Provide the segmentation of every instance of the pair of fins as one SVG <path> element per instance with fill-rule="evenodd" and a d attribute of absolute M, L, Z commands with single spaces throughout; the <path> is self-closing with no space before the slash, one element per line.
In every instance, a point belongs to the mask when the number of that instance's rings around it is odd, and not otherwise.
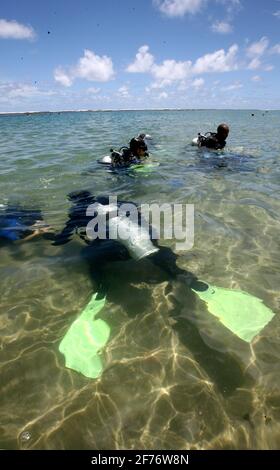
<path fill-rule="evenodd" d="M 208 311 L 214 316 L 229 330 L 235 335 L 242 340 L 249 343 L 258 335 L 274 316 L 274 312 L 264 305 L 262 300 L 243 291 L 223 288 L 210 285 L 203 282 L 198 282 L 191 288 L 207 305 Z M 78 317 L 70 327 L 59 346 L 59 350 L 65 357 L 66 367 L 79 372 L 89 378 L 96 378 L 100 377 L 103 371 L 102 352 L 110 337 L 110 327 L 105 321 L 96 317 L 105 304 L 106 298 L 97 299 L 97 294 L 94 294 L 90 301 Z"/>

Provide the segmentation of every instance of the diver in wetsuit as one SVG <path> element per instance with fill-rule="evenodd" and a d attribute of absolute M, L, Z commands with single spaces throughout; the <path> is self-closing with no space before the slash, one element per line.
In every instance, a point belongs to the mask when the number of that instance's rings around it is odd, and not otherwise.
<path fill-rule="evenodd" d="M 25 208 L 18 204 L 16 205 L 9 205 L 3 210 L 0 211 L 0 244 L 9 244 L 15 242 L 19 242 L 28 241 L 40 235 L 47 235 L 51 228 L 44 222 L 41 211 L 39 210 Z M 45 237 L 49 239 L 49 236 Z"/>
<path fill-rule="evenodd" d="M 165 272 L 169 278 L 174 278 L 178 275 L 183 275 L 186 282 L 190 285 L 198 279 L 193 274 L 179 268 L 176 263 L 177 256 L 169 247 L 162 247 L 158 245 L 157 240 L 151 239 L 151 227 L 149 227 L 150 239 L 146 242 L 144 247 L 139 246 L 143 240 L 136 240 L 135 253 L 130 250 L 122 243 L 118 240 L 107 239 L 99 239 L 91 240 L 87 238 L 86 228 L 93 218 L 93 215 L 87 215 L 87 210 L 90 205 L 96 203 L 108 208 L 110 199 L 106 196 L 94 197 L 88 190 L 69 193 L 68 198 L 73 204 L 69 212 L 69 217 L 63 230 L 55 236 L 55 240 L 52 245 L 62 245 L 68 243 L 72 238 L 75 232 L 87 245 L 83 255 L 90 261 L 92 274 L 97 286 L 97 291 L 102 293 L 106 292 L 106 272 L 104 275 L 104 266 L 106 262 L 123 261 L 131 259 L 142 259 L 146 257 Z M 141 214 L 138 210 L 138 224 L 140 224 L 141 218 Z M 123 204 L 123 201 L 118 201 L 118 206 Z M 142 256 L 138 256 L 140 250 Z"/>
<path fill-rule="evenodd" d="M 217 129 L 217 132 L 215 133 L 210 132 L 205 135 L 198 134 L 198 146 L 201 147 L 206 147 L 210 149 L 219 150 L 223 149 L 226 145 L 226 140 L 228 136 L 229 132 L 229 126 L 226 124 L 220 124 Z"/>
<path fill-rule="evenodd" d="M 134 163 L 139 163 L 145 158 L 149 156 L 147 145 L 145 141 L 145 134 L 141 134 L 137 137 L 132 138 L 130 142 L 129 147 L 122 147 L 119 151 L 111 150 L 111 154 L 112 164 L 113 167 L 121 167 L 128 166 Z"/>

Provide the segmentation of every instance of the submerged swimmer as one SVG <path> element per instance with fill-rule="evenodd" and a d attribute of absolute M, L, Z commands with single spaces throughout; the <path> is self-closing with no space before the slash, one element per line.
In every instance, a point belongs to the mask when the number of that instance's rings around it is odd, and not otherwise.
<path fill-rule="evenodd" d="M 139 163 L 149 156 L 148 149 L 147 145 L 145 141 L 145 134 L 141 134 L 137 137 L 132 138 L 130 142 L 129 147 L 122 147 L 119 151 L 111 150 L 111 165 L 114 167 L 123 167 L 128 166 L 134 163 Z"/>
<path fill-rule="evenodd" d="M 199 280 L 190 272 L 179 268 L 176 263 L 177 257 L 169 247 L 160 247 L 152 237 L 144 240 L 139 236 L 132 236 L 127 240 L 98 239 L 92 240 L 88 239 L 86 228 L 94 216 L 87 215 L 88 206 L 94 203 L 99 205 L 94 207 L 99 211 L 99 206 L 104 213 L 108 213 L 110 210 L 109 197 L 95 197 L 88 191 L 70 193 L 67 198 L 73 203 L 69 213 L 69 218 L 62 232 L 56 236 L 54 244 L 59 245 L 69 242 L 76 232 L 87 245 L 82 251 L 83 257 L 87 261 L 96 294 L 71 326 L 61 343 L 60 351 L 65 355 L 67 367 L 74 369 L 88 377 L 99 377 L 103 369 L 100 354 L 110 335 L 110 327 L 106 325 L 104 319 L 96 316 L 99 312 L 98 302 L 106 298 L 110 302 L 121 305 L 131 317 L 143 312 L 150 303 L 150 291 L 144 284 L 178 280 L 173 294 L 179 293 L 178 300 L 174 295 L 170 296 L 173 322 L 171 324 L 181 340 L 192 352 L 199 362 L 220 387 L 224 391 L 225 383 L 221 370 L 220 363 L 224 364 L 224 369 L 234 371 L 232 382 L 225 376 L 228 389 L 242 385 L 243 375 L 239 367 L 233 359 L 207 345 L 199 332 L 196 322 L 190 313 L 195 310 L 196 294 L 206 302 L 214 295 L 218 299 L 211 312 L 218 317 L 223 314 L 220 307 L 224 308 L 222 294 L 219 288 L 209 286 L 204 282 Z M 168 282 L 164 291 L 165 295 L 172 294 L 173 286 Z M 118 209 L 112 220 L 121 218 Z M 180 297 L 180 286 L 187 287 L 183 292 L 183 297 Z M 237 310 L 241 306 L 237 301 Z M 99 345 L 99 349 L 94 347 L 95 344 Z M 144 260 L 140 264 L 139 259 Z M 95 324 L 96 318 L 99 323 Z M 118 206 L 123 203 L 119 201 Z M 204 317 L 203 322 L 208 319 Z"/>
<path fill-rule="evenodd" d="M 44 222 L 41 211 L 32 209 L 24 208 L 20 205 L 8 205 L 7 207 L 0 211 L 0 244 L 7 243 L 28 241 L 38 236 L 45 234 L 51 230 L 50 226 Z"/>
<path fill-rule="evenodd" d="M 220 124 L 217 128 L 217 132 L 215 133 L 209 132 L 204 135 L 198 134 L 197 143 L 198 147 L 205 147 L 210 149 L 219 150 L 223 149 L 226 145 L 226 140 L 228 136 L 229 132 L 229 126 L 226 124 Z"/>
<path fill-rule="evenodd" d="M 127 228 L 130 232 L 130 236 L 128 240 L 114 239 L 109 239 L 106 232 L 106 239 L 102 239 L 98 238 L 94 240 L 88 238 L 86 230 L 94 215 L 87 215 L 87 210 L 90 205 L 97 203 L 102 210 L 107 213 L 110 211 L 109 200 L 107 196 L 94 197 L 89 191 L 71 192 L 67 197 L 73 204 L 69 212 L 69 218 L 65 226 L 61 232 L 55 236 L 54 245 L 62 245 L 68 243 L 72 238 L 75 232 L 88 246 L 84 254 L 90 260 L 92 275 L 97 285 L 97 291 L 104 294 L 107 290 L 106 270 L 105 266 L 107 262 L 131 260 L 133 259 L 137 261 L 141 259 L 147 258 L 155 265 L 161 269 L 169 278 L 173 278 L 179 275 L 184 275 L 184 278 L 189 285 L 198 280 L 193 274 L 179 268 L 176 263 L 177 256 L 169 247 L 162 247 L 158 245 L 157 239 L 152 239 L 151 230 L 151 226 L 146 230 L 150 232 L 146 238 L 138 235 L 137 230 L 141 220 L 141 214 L 138 210 L 138 224 L 129 222 L 127 217 L 121 218 L 118 212 L 113 220 L 113 224 L 120 226 L 124 231 Z M 118 208 L 124 202 L 118 201 Z M 108 220 L 107 222 L 106 231 L 108 231 Z"/>

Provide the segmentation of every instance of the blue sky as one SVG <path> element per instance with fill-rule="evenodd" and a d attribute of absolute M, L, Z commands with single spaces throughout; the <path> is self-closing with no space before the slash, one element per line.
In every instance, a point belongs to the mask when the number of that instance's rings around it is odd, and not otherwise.
<path fill-rule="evenodd" d="M 279 79 L 280 61 L 280 0 L 79 0 L 50 0 L 43 2 L 32 0 L 10 0 L 1 6 L 0 19 L 0 112 L 76 109 L 120 109 L 177 108 L 249 108 L 280 109 Z"/>

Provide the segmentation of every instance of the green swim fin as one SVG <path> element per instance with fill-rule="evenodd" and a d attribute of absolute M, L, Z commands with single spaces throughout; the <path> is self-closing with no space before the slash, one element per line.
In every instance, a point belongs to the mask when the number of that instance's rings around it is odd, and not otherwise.
<path fill-rule="evenodd" d="M 223 288 L 209 285 L 203 282 L 198 282 L 191 288 L 200 298 L 207 303 L 209 312 L 219 319 L 220 322 L 234 334 L 246 342 L 250 343 L 262 330 L 270 321 L 275 316 L 274 312 L 264 305 L 262 300 L 243 291 Z"/>
<path fill-rule="evenodd" d="M 79 316 L 70 327 L 59 346 L 59 350 L 65 357 L 67 367 L 81 373 L 87 377 L 92 378 L 96 378 L 100 376 L 103 370 L 103 364 L 100 356 L 100 352 L 107 342 L 110 334 L 110 329 L 106 322 L 101 319 L 95 320 L 95 317 L 104 306 L 105 302 L 105 298 L 98 300 L 96 298 L 97 294 L 94 294 L 90 301 Z"/>
<path fill-rule="evenodd" d="M 152 172 L 155 168 L 155 167 L 159 166 L 159 163 L 155 162 L 151 163 L 141 163 L 133 165 L 131 167 L 132 170 L 138 173 L 148 173 Z"/>

